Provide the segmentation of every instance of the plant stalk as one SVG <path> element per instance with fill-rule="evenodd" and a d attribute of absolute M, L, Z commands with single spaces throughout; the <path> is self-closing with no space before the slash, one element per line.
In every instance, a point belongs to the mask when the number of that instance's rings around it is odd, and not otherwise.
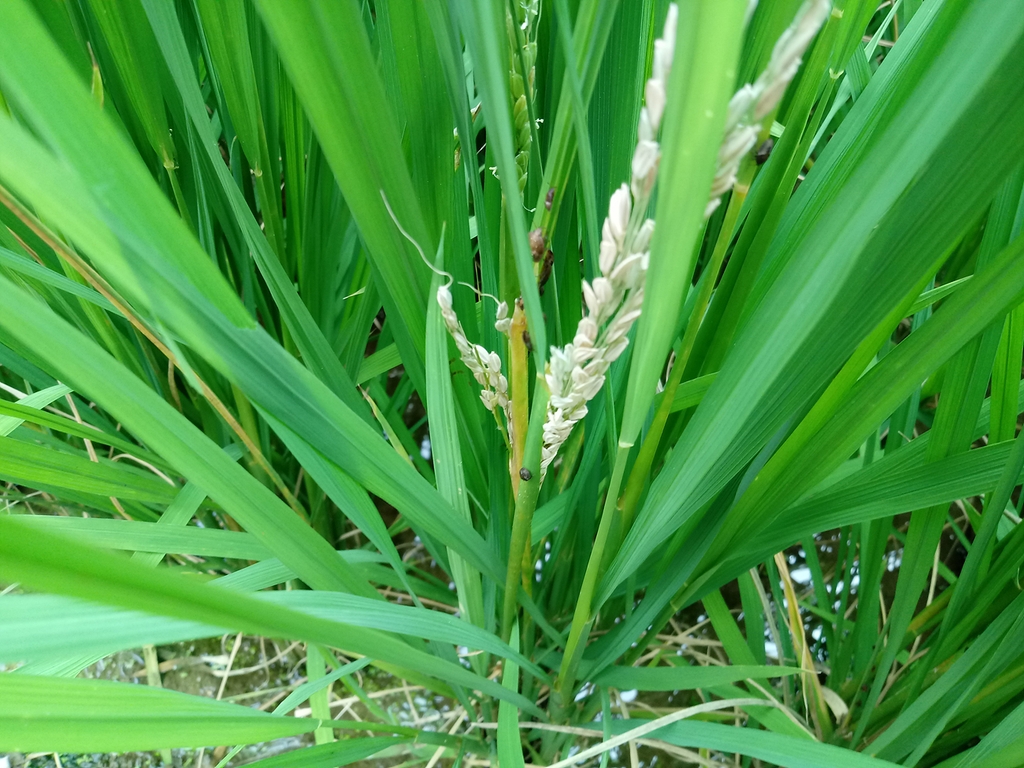
<path fill-rule="evenodd" d="M 598 531 L 590 556 L 573 617 L 573 621 L 559 673 L 558 689 L 564 706 L 570 700 L 577 669 L 585 644 L 585 638 L 593 621 L 592 605 L 611 528 L 618 495 L 627 459 L 632 446 L 620 444 L 616 454 L 613 472 L 606 496 Z"/>
<path fill-rule="evenodd" d="M 513 493 L 518 495 L 520 480 L 519 470 L 523 465 L 525 446 L 529 422 L 529 361 L 526 342 L 527 323 L 521 300 L 517 300 L 514 305 L 510 330 L 509 349 L 509 393 L 511 401 L 512 422 L 509 426 L 511 445 L 510 463 L 509 467 Z"/>
<path fill-rule="evenodd" d="M 543 426 L 546 416 L 549 392 L 542 376 L 538 375 L 522 464 L 520 468 L 520 480 L 514 512 L 504 599 L 502 623 L 502 637 L 505 642 L 509 641 L 517 612 L 517 595 L 523 572 L 523 562 L 529 555 L 530 531 L 541 482 L 540 466 Z"/>
<path fill-rule="evenodd" d="M 621 536 L 625 536 L 631 525 L 641 493 L 649 476 L 671 410 L 674 397 L 694 346 L 699 328 L 707 308 L 745 199 L 754 170 L 753 163 L 745 163 L 740 178 L 731 197 L 715 248 L 706 267 L 707 279 L 702 281 L 669 377 L 663 390 L 658 408 L 629 476 L 622 498 L 618 505 L 621 516 Z"/>

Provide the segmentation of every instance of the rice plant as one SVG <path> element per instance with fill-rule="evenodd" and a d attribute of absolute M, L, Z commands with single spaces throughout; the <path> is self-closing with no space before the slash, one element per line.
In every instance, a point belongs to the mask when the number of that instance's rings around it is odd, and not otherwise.
<path fill-rule="evenodd" d="M 242 765 L 248 746 L 293 737 L 291 750 L 252 765 L 550 766 L 1024 766 L 1024 527 L 1020 523 L 1024 332 L 1024 13 L 1016 0 L 365 0 L 3 0 L 0 12 L 0 600 L 0 753 L 117 753 L 191 748 L 188 765 Z M 243 636 L 289 642 L 305 663 L 280 686 L 224 696 Z M 229 652 L 215 696 L 175 691 L 159 649 L 227 635 Z M 81 676 L 99 660 L 138 648 L 148 675 L 137 684 Z M 408 706 L 390 706 L 369 683 L 384 679 Z M 411 691 L 436 711 L 420 718 Z"/>

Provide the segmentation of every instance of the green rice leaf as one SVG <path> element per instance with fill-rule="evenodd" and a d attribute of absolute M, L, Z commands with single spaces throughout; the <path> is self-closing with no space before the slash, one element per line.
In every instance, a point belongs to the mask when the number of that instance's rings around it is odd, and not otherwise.
<path fill-rule="evenodd" d="M 275 717 L 250 708 L 158 688 L 99 680 L 47 678 L 3 673 L 0 677 L 0 718 L 5 724 L 0 734 L 0 748 L 5 751 L 116 752 L 151 750 L 168 747 L 197 747 L 213 744 L 265 741 L 310 732 L 320 724 L 319 720 Z"/>
<path fill-rule="evenodd" d="M 794 667 L 746 665 L 722 666 L 616 667 L 607 668 L 593 679 L 594 684 L 614 687 L 622 690 L 663 691 L 686 690 L 709 687 L 751 679 L 759 680 L 797 674 L 801 671 Z"/>
<path fill-rule="evenodd" d="M 668 89 L 662 141 L 663 155 L 655 217 L 658 222 L 651 244 L 651 254 L 641 317 L 638 324 L 620 435 L 622 445 L 634 444 L 655 394 L 655 386 L 673 341 L 673 334 L 693 272 L 693 244 L 701 228 L 725 124 L 726 108 L 734 87 L 745 3 L 730 2 L 688 2 L 680 6 L 674 62 Z"/>

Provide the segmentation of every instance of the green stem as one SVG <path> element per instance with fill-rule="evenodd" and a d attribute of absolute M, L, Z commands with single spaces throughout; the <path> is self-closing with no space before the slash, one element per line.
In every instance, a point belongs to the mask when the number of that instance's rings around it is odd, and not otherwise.
<path fill-rule="evenodd" d="M 190 213 L 179 183 L 175 170 L 174 160 L 167 155 L 164 160 L 164 166 L 170 182 L 174 199 L 180 215 L 185 224 L 193 233 L 196 231 L 191 219 Z"/>
<path fill-rule="evenodd" d="M 254 411 L 247 397 L 237 385 L 230 384 L 235 401 L 239 422 L 247 435 L 254 445 L 260 445 L 260 439 L 259 430 Z M 272 488 L 273 484 L 269 475 L 251 454 L 247 462 L 252 475 L 268 488 Z"/>
<path fill-rule="evenodd" d="M 293 266 L 288 263 L 281 206 L 282 202 L 280 186 L 280 179 L 275 177 L 262 116 L 258 113 L 259 160 L 252 168 L 256 183 L 256 191 L 259 198 L 259 204 L 266 235 L 275 253 L 289 275 L 293 275 Z"/>
<path fill-rule="evenodd" d="M 689 318 L 673 367 L 661 397 L 659 405 L 632 469 L 619 507 L 622 516 L 621 535 L 625 536 L 632 522 L 636 507 L 654 461 L 671 410 L 674 397 L 685 370 L 723 262 L 744 202 L 753 172 L 753 163 L 747 163 L 743 169 L 742 178 L 731 197 L 715 248 L 705 269 L 706 278 L 701 281 L 698 295 Z"/>
<path fill-rule="evenodd" d="M 256 182 L 255 186 L 257 193 L 262 217 L 268 241 L 289 275 L 291 275 L 291 269 L 287 261 L 282 221 L 280 215 L 280 203 L 279 194 L 275 188 L 272 180 L 266 173 L 262 167 L 256 166 L 253 170 Z"/>
<path fill-rule="evenodd" d="M 599 529 L 584 578 L 561 668 L 559 684 L 563 702 L 568 700 L 575 682 L 575 673 L 584 648 L 583 640 L 593 620 L 592 603 L 617 507 L 620 513 L 619 538 L 623 537 L 630 527 L 641 492 L 647 479 L 670 412 L 676 389 L 679 385 L 722 264 L 744 201 L 753 167 L 747 166 L 744 178 L 731 198 L 716 246 L 706 267 L 707 279 L 703 280 L 657 412 L 629 476 L 621 503 L 618 496 L 627 459 L 632 446 L 619 444 L 611 481 L 605 501 Z"/>
<path fill-rule="evenodd" d="M 540 467 L 543 426 L 546 415 L 549 392 L 542 377 L 538 375 L 527 435 L 519 486 L 514 512 L 503 608 L 502 637 L 505 642 L 509 641 L 517 612 L 517 598 L 519 585 L 522 577 L 524 554 L 529 542 L 533 515 L 536 507 L 541 478 Z"/>
<path fill-rule="evenodd" d="M 620 444 L 616 454 L 613 472 L 605 500 L 598 532 L 592 549 L 574 613 L 573 620 L 559 674 L 558 686 L 563 706 L 570 702 L 577 669 L 593 619 L 592 604 L 601 570 L 604 552 L 609 536 L 618 494 L 631 446 Z"/>
<path fill-rule="evenodd" d="M 511 457 L 510 472 L 513 491 L 517 496 L 521 480 L 519 473 L 524 461 L 526 440 L 530 415 L 528 394 L 529 382 L 529 359 L 524 336 L 527 330 L 526 317 L 522 307 L 521 301 L 517 300 L 514 305 L 509 337 L 509 393 L 511 401 L 512 422 L 509 426 L 511 445 Z"/>
<path fill-rule="evenodd" d="M 571 87 L 569 72 L 563 74 L 562 94 L 555 112 L 554 125 L 550 132 L 549 148 L 532 220 L 531 228 L 541 228 L 546 237 L 552 237 L 562 204 L 567 196 L 570 175 L 577 158 L 577 133 L 574 114 L 576 100 L 569 95 Z M 576 11 L 572 35 L 572 45 L 584 106 L 589 105 L 618 5 L 620 0 L 583 0 Z M 555 190 L 549 205 L 547 197 L 551 189 Z"/>

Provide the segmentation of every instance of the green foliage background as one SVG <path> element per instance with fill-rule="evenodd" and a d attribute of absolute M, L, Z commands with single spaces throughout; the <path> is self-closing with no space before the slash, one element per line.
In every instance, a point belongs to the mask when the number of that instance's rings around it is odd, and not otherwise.
<path fill-rule="evenodd" d="M 593 279 L 606 199 L 628 176 L 651 51 L 668 11 L 663 0 L 543 0 L 523 5 L 481 0 L 5 0 L 0 6 L 0 465 L 6 511 L 0 525 L 0 751 L 108 752 L 244 744 L 315 732 L 316 746 L 262 764 L 342 765 L 379 754 L 425 763 L 489 760 L 505 767 L 598 760 L 639 738 L 681 762 L 808 766 L 1014 766 L 1024 764 L 1023 528 L 1018 513 L 1024 443 L 1017 435 L 1024 339 L 1024 14 L 1014 0 L 838 1 L 761 138 L 774 140 L 743 161 L 735 191 L 702 223 L 730 94 L 761 72 L 801 3 L 729 0 L 681 0 L 645 299 L 634 337 L 544 482 L 515 500 L 505 446 L 443 327 L 429 258 L 454 276 L 454 305 L 471 341 L 512 359 L 491 321 L 495 300 L 522 300 L 532 348 L 527 381 L 535 415 L 546 401 L 542 372 L 551 346 L 570 342 L 582 312 L 580 281 Z M 220 635 L 229 631 L 308 642 L 307 677 L 272 713 L 155 687 L 79 679 L 81 669 L 117 650 Z M 368 664 L 448 698 L 466 714 L 449 733 L 402 726 L 382 711 L 374 723 L 330 719 L 330 691 Z M 550 278 L 539 285 L 529 237 L 538 228 L 553 256 Z M 539 421 L 526 434 L 524 466 L 537 474 Z M 676 691 L 671 708 L 644 706 L 644 692 Z M 285 716 L 308 699 L 312 717 Z"/>

